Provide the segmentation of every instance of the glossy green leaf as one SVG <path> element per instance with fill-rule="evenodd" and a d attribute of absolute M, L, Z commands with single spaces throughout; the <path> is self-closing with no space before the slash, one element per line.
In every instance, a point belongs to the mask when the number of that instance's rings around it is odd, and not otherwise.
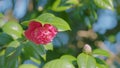
<path fill-rule="evenodd" d="M 21 54 L 22 50 L 22 49 L 24 45 L 20 44 L 22 45 L 19 45 L 19 47 L 17 47 L 15 52 L 13 54 L 14 57 L 17 57 Z"/>
<path fill-rule="evenodd" d="M 60 5 L 61 1 L 62 0 L 56 0 L 53 5 L 52 7 L 53 9 L 58 7 Z"/>
<path fill-rule="evenodd" d="M 42 67 L 44 68 L 75 68 L 71 63 L 65 60 L 60 59 L 56 59 L 54 60 L 53 60 L 47 63 Z"/>
<path fill-rule="evenodd" d="M 5 53 L 5 56 L 8 56 L 12 54 L 20 44 L 18 41 L 12 41 L 8 46 Z"/>
<path fill-rule="evenodd" d="M 46 56 L 46 51 L 43 45 L 35 45 L 34 43 L 30 42 L 29 42 L 25 45 L 29 45 L 33 47 L 33 48 L 36 52 L 37 53 L 42 57 L 44 58 L 45 54 Z"/>
<path fill-rule="evenodd" d="M 113 10 L 114 8 L 112 0 L 94 0 L 94 3 L 99 7 L 104 9 L 108 9 Z"/>
<path fill-rule="evenodd" d="M 73 62 L 77 60 L 74 56 L 70 55 L 63 55 L 63 57 L 62 55 L 60 59 L 66 60 L 72 63 Z"/>
<path fill-rule="evenodd" d="M 20 68 L 38 68 L 38 67 L 32 64 L 23 64 L 18 67 Z"/>
<path fill-rule="evenodd" d="M 36 51 L 35 49 L 34 51 L 34 49 L 30 44 L 26 43 L 23 49 L 24 49 L 23 54 L 24 56 L 23 57 L 28 59 L 32 57 L 36 57 L 34 58 L 39 59 L 39 55 Z"/>
<path fill-rule="evenodd" d="M 17 48 L 20 44 L 21 43 L 16 40 L 12 41 L 7 47 L 12 47 Z"/>
<path fill-rule="evenodd" d="M 72 7 L 71 5 L 64 6 L 60 6 L 61 2 L 61 0 L 56 0 L 52 6 L 52 10 L 54 11 L 61 12 L 59 11 L 64 11 Z"/>
<path fill-rule="evenodd" d="M 14 54 L 12 53 L 16 50 L 15 49 L 14 47 L 8 47 L 6 50 L 5 55 L 6 57 L 12 55 L 10 54 Z"/>
<path fill-rule="evenodd" d="M 73 6 L 60 6 L 62 7 L 53 8 L 51 9 L 57 12 L 64 11 L 72 7 Z"/>
<path fill-rule="evenodd" d="M 21 24 L 25 26 L 28 26 L 29 25 L 29 21 L 23 21 Z"/>
<path fill-rule="evenodd" d="M 67 0 L 66 2 L 67 4 L 71 4 L 78 5 L 79 3 L 79 1 L 77 0 Z"/>
<path fill-rule="evenodd" d="M 61 18 L 57 17 L 50 13 L 45 13 L 41 15 L 37 18 L 32 20 L 39 21 L 44 24 L 51 24 L 55 26 L 59 31 L 62 31 L 71 30 L 70 26 L 69 25 L 66 21 Z M 30 21 L 26 21 L 22 22 L 22 25 L 28 26 L 28 24 L 29 24 L 31 20 Z"/>
<path fill-rule="evenodd" d="M 25 45 L 21 44 L 15 49 L 15 51 L 13 53 L 8 56 L 6 56 L 6 66 L 5 64 L 6 67 L 4 68 L 18 68 L 18 55 L 19 57 L 22 51 L 23 46 Z"/>
<path fill-rule="evenodd" d="M 17 22 L 12 21 L 8 22 L 4 25 L 2 29 L 3 31 L 4 32 L 10 35 L 15 39 L 21 38 L 21 36 L 23 32 L 23 30 L 21 26 L 18 22 Z"/>
<path fill-rule="evenodd" d="M 11 55 L 7 57 L 7 60 L 13 62 L 11 61 L 15 61 L 12 59 L 17 59 L 18 57 L 18 55 L 19 57 L 22 51 L 22 49 L 24 45 L 22 44 L 20 44 L 15 50 L 12 54 L 9 54 Z"/>
<path fill-rule="evenodd" d="M 77 58 L 78 67 L 81 68 L 96 68 L 96 62 L 94 58 L 93 57 L 83 53 L 81 53 Z"/>
<path fill-rule="evenodd" d="M 37 19 L 43 23 L 45 24 L 48 23 L 53 25 L 58 28 L 59 31 L 63 31 L 70 30 L 70 26 L 69 25 L 66 21 L 61 18 L 57 17 L 52 14 L 48 13 L 43 13 L 45 14 L 40 15 Z"/>
<path fill-rule="evenodd" d="M 98 55 L 109 57 L 110 55 L 111 54 L 107 51 L 102 49 L 95 49 L 94 51 L 93 49 L 93 54 Z"/>
<path fill-rule="evenodd" d="M 0 45 L 4 45 L 9 43 L 14 40 L 12 38 L 12 37 L 5 33 L 1 33 L 0 36 Z"/>

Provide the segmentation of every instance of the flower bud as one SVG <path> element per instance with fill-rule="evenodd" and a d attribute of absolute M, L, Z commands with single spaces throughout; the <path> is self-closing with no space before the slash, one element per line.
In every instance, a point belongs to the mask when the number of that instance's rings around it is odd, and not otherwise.
<path fill-rule="evenodd" d="M 92 50 L 91 46 L 87 44 L 85 44 L 83 48 L 83 52 L 85 52 L 87 54 L 91 54 Z"/>

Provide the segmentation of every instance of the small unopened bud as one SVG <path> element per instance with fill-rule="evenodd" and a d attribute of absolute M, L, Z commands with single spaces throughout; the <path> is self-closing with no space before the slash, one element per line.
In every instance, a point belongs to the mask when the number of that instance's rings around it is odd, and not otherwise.
<path fill-rule="evenodd" d="M 92 53 L 92 49 L 90 45 L 86 44 L 85 44 L 83 48 L 83 52 L 85 52 L 87 54 L 91 54 Z"/>
<path fill-rule="evenodd" d="M 38 11 L 43 11 L 43 7 L 41 6 L 39 6 L 38 9 Z"/>

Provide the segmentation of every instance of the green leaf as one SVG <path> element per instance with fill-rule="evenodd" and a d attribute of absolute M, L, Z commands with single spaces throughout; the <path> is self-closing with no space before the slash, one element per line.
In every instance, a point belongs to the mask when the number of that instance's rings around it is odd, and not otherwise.
<path fill-rule="evenodd" d="M 4 57 L 5 50 L 1 50 L 3 51 L 0 51 L 0 67 L 2 68 L 6 68 L 4 67 L 5 65 L 4 66 L 5 62 L 5 55 Z"/>
<path fill-rule="evenodd" d="M 68 55 L 63 55 L 60 59 L 66 60 L 72 63 L 73 62 L 77 60 L 74 56 Z"/>
<path fill-rule="evenodd" d="M 56 59 L 54 60 L 53 60 L 47 63 L 42 67 L 44 68 L 75 68 L 71 63 L 65 60 L 60 59 Z"/>
<path fill-rule="evenodd" d="M 14 40 L 12 38 L 12 37 L 5 33 L 1 33 L 0 36 L 0 45 L 4 45 L 9 43 Z"/>
<path fill-rule="evenodd" d="M 81 68 L 96 68 L 96 62 L 94 58 L 93 57 L 83 53 L 81 53 L 77 58 L 78 67 Z"/>
<path fill-rule="evenodd" d="M 53 25 L 58 28 L 59 31 L 63 31 L 70 30 L 70 28 L 67 22 L 61 18 L 57 17 L 50 13 L 45 13 L 41 15 L 40 15 L 37 19 L 43 23 L 45 24 L 48 23 Z"/>
<path fill-rule="evenodd" d="M 18 57 L 18 55 L 19 57 L 22 51 L 22 49 L 24 45 L 22 44 L 20 44 L 10 56 L 6 57 L 8 61 L 12 61 L 10 62 L 15 61 L 12 59 L 17 59 Z"/>
<path fill-rule="evenodd" d="M 6 68 L 18 68 L 18 59 L 16 58 L 14 59 L 11 60 L 13 61 L 7 60 L 5 67 Z"/>
<path fill-rule="evenodd" d="M 53 50 L 53 44 L 51 43 L 49 43 L 44 46 L 46 50 Z"/>
<path fill-rule="evenodd" d="M 33 47 L 33 48 L 36 52 L 37 53 L 42 57 L 44 58 L 46 54 L 46 51 L 43 45 L 35 45 L 34 43 L 30 42 L 29 42 L 25 45 L 29 45 Z"/>
<path fill-rule="evenodd" d="M 95 4 L 99 7 L 104 9 L 108 9 L 113 10 L 114 8 L 112 0 L 94 0 Z"/>
<path fill-rule="evenodd" d="M 34 62 L 38 64 L 41 64 L 41 61 L 35 58 L 31 57 L 29 58 Z"/>
<path fill-rule="evenodd" d="M 5 64 L 4 66 L 5 60 L 5 56 L 3 55 L 1 56 L 0 57 L 0 67 L 3 68 L 4 68 Z"/>
<path fill-rule="evenodd" d="M 18 41 L 12 41 L 8 46 L 5 52 L 5 55 L 6 57 L 11 55 L 12 54 L 13 54 L 16 49 L 20 44 Z"/>
<path fill-rule="evenodd" d="M 25 26 L 28 26 L 29 25 L 29 21 L 23 21 L 21 24 Z"/>
<path fill-rule="evenodd" d="M 27 43 L 29 42 L 25 43 L 25 45 L 23 49 L 23 54 L 24 56 L 22 57 L 28 59 L 32 57 L 38 60 L 40 59 L 40 57 L 38 53 L 36 51 L 31 44 L 29 44 Z"/>
<path fill-rule="evenodd" d="M 93 54 L 98 55 L 109 57 L 110 55 L 111 54 L 107 51 L 102 49 L 95 49 L 94 51 L 93 49 Z"/>
<path fill-rule="evenodd" d="M 38 68 L 38 67 L 32 64 L 23 64 L 18 67 L 20 68 Z"/>
<path fill-rule="evenodd" d="M 95 58 L 97 63 L 96 64 L 97 67 L 100 68 L 109 68 L 105 61 L 99 58 Z"/>
<path fill-rule="evenodd" d="M 57 12 L 64 11 L 72 7 L 71 5 L 67 6 L 61 6 L 56 8 L 52 8 L 52 10 Z"/>
<path fill-rule="evenodd" d="M 52 8 L 54 9 L 58 7 L 60 5 L 61 1 L 62 0 L 57 0 L 53 3 Z"/>
<path fill-rule="evenodd" d="M 5 64 L 6 67 L 4 68 L 18 68 L 18 55 L 19 57 L 22 51 L 23 46 L 25 45 L 21 44 L 15 49 L 15 51 L 13 53 L 8 56 L 6 56 L 6 66 Z"/>
<path fill-rule="evenodd" d="M 64 6 L 60 6 L 61 0 L 56 0 L 53 4 L 52 6 L 52 10 L 54 11 L 61 12 L 59 11 L 64 11 L 72 7 L 71 5 Z"/>
<path fill-rule="evenodd" d="M 9 21 L 11 22 L 8 22 L 4 25 L 2 29 L 3 31 L 4 32 L 11 36 L 15 39 L 21 38 L 22 36 L 23 30 L 21 26 L 18 22 L 13 21 Z"/>
<path fill-rule="evenodd" d="M 99 68 L 110 68 L 108 66 L 100 64 L 96 64 L 96 67 Z"/>
<path fill-rule="evenodd" d="M 44 24 L 51 24 L 55 26 L 58 30 L 58 31 L 62 31 L 71 30 L 70 26 L 69 25 L 66 21 L 61 18 L 57 17 L 50 13 L 45 13 L 41 15 L 37 18 L 32 20 L 39 21 Z M 26 22 L 22 22 L 22 25 L 29 26 L 27 25 L 31 22 L 27 21 L 24 21 Z M 31 20 L 30 19 L 30 21 L 31 21 Z"/>
<path fill-rule="evenodd" d="M 67 4 L 71 4 L 78 5 L 79 3 L 79 1 L 77 0 L 67 0 L 66 2 Z"/>
<path fill-rule="evenodd" d="M 15 49 L 14 47 L 8 47 L 6 50 L 5 55 L 6 57 L 9 56 L 14 53 Z"/>

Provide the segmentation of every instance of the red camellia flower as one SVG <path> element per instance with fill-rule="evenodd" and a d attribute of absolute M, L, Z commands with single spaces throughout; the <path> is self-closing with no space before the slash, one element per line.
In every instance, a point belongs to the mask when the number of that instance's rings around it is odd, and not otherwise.
<path fill-rule="evenodd" d="M 39 22 L 35 21 L 31 21 L 28 28 L 25 32 L 25 34 L 26 38 L 33 42 L 37 44 L 46 44 L 51 42 L 56 35 L 58 31 L 57 30 L 55 27 L 49 24 L 45 24 L 42 26 L 43 25 Z"/>

